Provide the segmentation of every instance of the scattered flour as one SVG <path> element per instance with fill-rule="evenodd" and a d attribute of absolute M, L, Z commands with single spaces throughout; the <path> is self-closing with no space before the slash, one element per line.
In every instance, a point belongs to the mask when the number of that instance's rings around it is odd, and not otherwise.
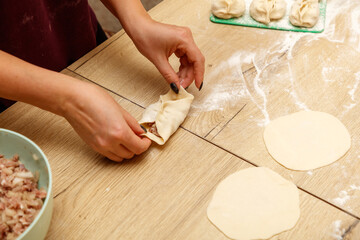
<path fill-rule="evenodd" d="M 207 69 L 206 87 L 201 98 L 194 100 L 190 115 L 197 115 L 203 112 L 216 111 L 224 111 L 228 108 L 234 107 L 250 101 L 254 103 L 261 113 L 261 117 L 257 116 L 252 119 L 261 127 L 266 126 L 272 117 L 268 107 L 272 104 L 269 99 L 269 85 L 273 83 L 267 80 L 271 74 L 276 74 L 283 82 L 284 86 L 289 85 L 283 90 L 288 92 L 294 106 L 299 110 L 310 110 L 312 105 L 307 102 L 307 96 L 316 93 L 319 89 L 326 92 L 321 100 L 330 102 L 333 96 L 331 91 L 335 86 L 341 87 L 343 83 L 334 78 L 338 72 L 347 71 L 346 66 L 342 67 L 328 57 L 322 56 L 320 51 L 319 57 L 323 66 L 319 73 L 319 78 L 313 81 L 323 81 L 324 85 L 318 84 L 318 89 L 312 90 L 299 88 L 298 77 L 292 62 L 295 46 L 300 42 L 305 46 L 324 43 L 329 44 L 336 49 L 343 48 L 344 46 L 353 48 L 355 54 L 360 54 L 360 5 L 355 1 L 328 0 L 325 31 L 319 34 L 309 33 L 282 32 L 281 36 L 264 50 L 249 50 L 241 51 L 234 49 L 231 55 Z M 350 82 L 350 87 L 342 107 L 339 111 L 339 119 L 347 113 L 355 109 L 359 100 L 358 96 L 360 81 L 360 65 L 359 72 L 354 73 L 354 80 Z M 268 71 L 271 66 L 278 62 L 287 65 L 287 74 Z M 244 77 L 244 71 L 248 70 L 252 65 L 255 71 L 255 77 L 250 81 Z M 209 38 L 209 41 L 213 42 L 215 46 L 222 46 L 227 43 L 220 39 Z M 304 56 L 304 69 L 312 69 L 312 63 Z M 258 34 L 268 34 L 274 30 L 259 29 Z M 337 24 L 340 17 L 345 19 L 345 24 L 341 26 Z"/>
<path fill-rule="evenodd" d="M 358 185 L 353 184 L 351 186 L 350 184 L 350 189 L 355 190 L 360 190 L 360 185 L 356 186 Z"/>
<path fill-rule="evenodd" d="M 360 185 L 352 184 L 346 189 L 342 190 L 338 193 L 338 197 L 334 198 L 333 201 L 336 205 L 343 207 L 350 198 L 356 198 L 358 193 L 356 191 L 360 190 Z M 348 210 L 351 210 L 349 209 L 351 208 L 347 207 Z"/>
<path fill-rule="evenodd" d="M 333 232 L 331 235 L 334 239 L 339 240 L 343 240 L 342 235 L 344 234 L 345 230 L 344 228 L 341 228 L 341 220 L 337 220 L 333 222 L 334 231 Z"/>
<path fill-rule="evenodd" d="M 349 196 L 347 191 L 343 190 L 341 191 L 340 191 L 339 195 L 340 196 L 334 199 L 333 198 L 333 202 L 337 205 L 342 206 L 344 206 L 344 205 L 350 198 L 350 196 Z"/>

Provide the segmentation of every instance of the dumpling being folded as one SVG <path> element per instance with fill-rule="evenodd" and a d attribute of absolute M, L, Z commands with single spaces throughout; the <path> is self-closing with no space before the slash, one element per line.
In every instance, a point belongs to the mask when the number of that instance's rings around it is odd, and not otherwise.
<path fill-rule="evenodd" d="M 243 15 L 245 11 L 245 1 L 243 0 L 213 0 L 211 8 L 212 12 L 216 17 L 224 19 L 227 19 L 235 17 L 239 17 Z"/>
<path fill-rule="evenodd" d="M 314 26 L 317 22 L 319 18 L 319 5 L 318 0 L 296 0 L 291 9 L 291 13 L 290 14 L 289 19 L 292 25 L 302 27 L 307 27 L 309 28 Z"/>
<path fill-rule="evenodd" d="M 286 11 L 286 4 L 285 0 L 253 0 L 250 6 L 250 13 L 251 17 L 257 21 L 265 24 L 269 24 L 271 20 L 276 20 L 280 19 L 285 15 Z"/>
<path fill-rule="evenodd" d="M 160 100 L 156 103 L 152 104 L 146 108 L 142 118 L 139 122 L 142 126 L 146 128 L 147 132 L 148 133 L 142 134 L 162 146 L 169 138 L 179 127 L 186 117 L 189 111 L 192 102 L 194 98 L 194 96 L 188 93 L 185 89 L 181 87 L 178 94 L 174 93 L 171 89 L 167 94 L 160 96 Z"/>

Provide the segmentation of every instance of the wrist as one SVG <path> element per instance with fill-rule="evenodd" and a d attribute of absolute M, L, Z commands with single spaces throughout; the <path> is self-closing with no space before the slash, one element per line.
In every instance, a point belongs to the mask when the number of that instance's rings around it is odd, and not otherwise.
<path fill-rule="evenodd" d="M 74 111 L 81 111 L 84 105 L 87 101 L 86 98 L 90 93 L 90 96 L 93 88 L 92 84 L 84 82 L 79 80 L 73 79 L 69 79 L 69 83 L 66 83 L 66 87 L 62 90 L 56 104 L 56 111 L 55 113 L 66 118 L 70 115 L 72 115 Z"/>
<path fill-rule="evenodd" d="M 146 32 L 155 22 L 146 12 L 146 15 L 140 15 L 138 18 L 134 19 L 130 19 L 126 21 L 123 25 L 125 31 L 128 35 L 133 41 L 139 39 L 144 36 Z"/>

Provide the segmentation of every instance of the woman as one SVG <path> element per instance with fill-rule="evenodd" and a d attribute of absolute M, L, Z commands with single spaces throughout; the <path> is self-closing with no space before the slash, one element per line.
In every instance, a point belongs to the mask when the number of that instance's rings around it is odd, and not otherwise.
<path fill-rule="evenodd" d="M 56 72 L 64 68 L 106 39 L 103 32 L 86 0 L 43 0 L 15 1 L 0 0 L 0 71 L 0 97 L 6 99 L 28 103 L 59 115 L 65 117 L 82 139 L 95 150 L 114 161 L 120 161 L 126 158 L 130 158 L 147 150 L 151 143 L 149 139 L 138 136 L 144 132 L 135 119 L 128 113 L 105 91 L 99 87 Z M 153 63 L 165 79 L 172 87 L 175 92 L 180 86 L 187 87 L 195 80 L 196 86 L 201 89 L 204 72 L 204 58 L 193 39 L 190 30 L 186 28 L 163 24 L 152 20 L 138 0 L 103 0 L 104 5 L 117 17 L 139 51 Z M 178 74 L 173 70 L 168 61 L 169 56 L 175 53 L 180 59 L 181 65 Z"/>

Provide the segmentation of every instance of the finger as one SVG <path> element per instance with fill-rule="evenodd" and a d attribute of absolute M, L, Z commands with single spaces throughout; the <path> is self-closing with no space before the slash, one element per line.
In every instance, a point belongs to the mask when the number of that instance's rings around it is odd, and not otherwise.
<path fill-rule="evenodd" d="M 168 59 L 163 59 L 159 60 L 161 61 L 155 62 L 156 69 L 157 68 L 162 75 L 169 84 L 171 83 L 175 83 L 179 89 L 180 87 L 180 85 L 179 78 L 174 70 L 168 61 Z"/>
<path fill-rule="evenodd" d="M 144 131 L 139 124 L 135 118 L 129 114 L 126 110 L 122 109 L 122 114 L 126 122 L 134 133 L 137 135 L 142 135 L 140 134 L 146 133 Z"/>
<path fill-rule="evenodd" d="M 182 64 L 181 64 L 179 68 L 178 77 L 179 75 L 180 83 L 181 83 L 186 76 L 187 75 L 186 72 L 186 66 Z"/>
<path fill-rule="evenodd" d="M 130 151 L 125 147 L 122 145 L 116 144 L 118 145 L 113 146 L 113 147 L 110 152 L 121 158 L 128 159 L 132 158 L 134 155 L 134 153 Z"/>
<path fill-rule="evenodd" d="M 188 87 L 193 81 L 194 77 L 194 72 L 193 68 L 194 69 L 192 65 L 190 65 L 186 67 L 183 69 L 184 75 L 185 73 L 185 77 L 183 77 L 182 83 L 181 83 L 184 88 Z"/>
<path fill-rule="evenodd" d="M 144 131 L 140 126 L 136 120 L 136 119 L 131 116 L 127 111 L 121 108 L 121 111 L 123 115 L 124 119 L 127 124 L 125 127 L 124 132 L 125 130 L 122 145 L 128 149 L 130 151 L 136 154 L 139 154 L 147 150 L 151 144 L 151 140 L 147 138 L 143 137 L 139 137 L 140 134 L 144 133 Z"/>
<path fill-rule="evenodd" d="M 203 82 L 205 70 L 205 59 L 200 52 L 201 56 L 198 60 L 195 60 L 193 64 L 194 64 L 194 68 L 193 73 L 194 73 L 195 81 L 196 86 L 200 89 L 201 85 Z"/>
<path fill-rule="evenodd" d="M 194 69 L 195 83 L 198 88 L 200 88 L 200 86 L 203 81 L 205 69 L 205 59 L 201 52 L 197 47 L 193 41 L 190 44 L 186 44 L 183 50 L 186 54 L 187 58 L 188 61 L 194 65 Z"/>
<path fill-rule="evenodd" d="M 102 154 L 105 156 L 109 159 L 116 162 L 120 162 L 124 159 L 111 152 L 106 152 L 108 153 Z"/>
<path fill-rule="evenodd" d="M 186 55 L 182 56 L 181 56 L 179 60 L 180 60 L 180 64 L 179 71 L 177 74 L 179 76 L 180 80 L 180 85 L 185 88 L 189 86 L 191 84 L 191 80 L 190 82 L 186 81 L 184 81 L 187 75 L 187 68 L 189 64 L 187 60 Z"/>
<path fill-rule="evenodd" d="M 151 144 L 151 140 L 147 138 L 143 138 L 136 135 L 132 132 L 130 132 L 125 139 L 126 139 L 126 142 L 123 142 L 122 145 L 128 149 L 130 151 L 138 155 L 144 152 L 148 149 Z"/>

